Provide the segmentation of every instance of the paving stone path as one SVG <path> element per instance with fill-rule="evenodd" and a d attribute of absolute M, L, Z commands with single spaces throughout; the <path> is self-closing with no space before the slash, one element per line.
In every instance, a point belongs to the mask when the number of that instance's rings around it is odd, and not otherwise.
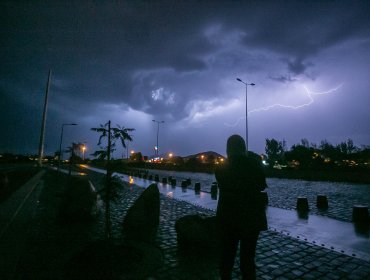
<path fill-rule="evenodd" d="M 265 231 L 260 236 L 257 247 L 256 258 L 258 279 L 370 279 L 370 263 L 353 257 L 348 256 L 283 235 L 273 231 Z M 104 207 L 97 221 L 87 226 L 73 228 L 54 223 L 52 211 L 58 192 L 55 188 L 45 187 L 41 196 L 37 209 L 33 228 L 30 234 L 26 251 L 22 257 L 18 266 L 18 278 L 24 279 L 25 272 L 42 272 L 42 277 L 33 277 L 39 279 L 51 277 L 54 279 L 63 279 L 63 268 L 68 257 L 77 249 L 90 241 L 103 238 L 104 234 Z M 177 248 L 176 232 L 174 226 L 177 219 L 183 216 L 191 214 L 201 214 L 207 216 L 215 215 L 214 211 L 205 209 L 161 195 L 161 202 L 160 223 L 155 243 L 163 251 L 163 266 L 148 279 L 218 279 L 217 261 L 211 256 L 204 255 L 191 257 L 181 254 Z M 112 203 L 112 229 L 114 238 L 120 238 L 123 218 L 127 210 L 142 192 L 142 188 L 127 184 L 125 188 L 119 189 L 118 194 L 118 199 Z M 89 172 L 90 177 L 96 187 L 100 188 L 102 176 L 96 173 Z M 238 266 L 239 258 L 237 258 L 233 272 L 233 279 L 241 279 Z"/>
<path fill-rule="evenodd" d="M 370 210 L 370 184 L 365 184 L 347 183 L 343 182 L 311 181 L 288 179 L 267 178 L 268 187 L 266 190 L 269 196 L 269 205 L 275 207 L 287 209 L 296 209 L 296 201 L 299 196 L 307 197 L 309 204 L 311 214 L 321 215 L 340 220 L 351 222 L 352 218 L 352 207 L 357 204 L 368 206 Z M 200 181 L 202 190 L 210 193 L 211 183 L 216 180 L 213 174 L 197 173 L 186 172 L 183 176 L 181 172 L 175 172 L 160 170 L 149 170 L 150 174 L 159 174 L 160 179 L 168 174 L 177 178 L 179 184 L 187 176 L 191 177 L 193 184 L 188 188 L 193 188 L 195 181 Z M 325 211 L 321 210 L 316 207 L 316 198 L 317 194 L 326 195 L 328 199 L 329 208 Z"/>

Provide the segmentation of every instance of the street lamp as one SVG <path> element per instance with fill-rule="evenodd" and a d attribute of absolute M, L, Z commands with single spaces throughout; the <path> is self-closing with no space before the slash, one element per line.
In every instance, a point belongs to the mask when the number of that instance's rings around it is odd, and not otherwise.
<path fill-rule="evenodd" d="M 62 124 L 61 134 L 60 139 L 59 151 L 58 166 L 57 170 L 59 173 L 61 159 L 62 157 L 62 144 L 63 136 L 64 126 L 74 126 L 78 125 L 74 123 L 71 123 L 67 124 Z"/>
<path fill-rule="evenodd" d="M 242 80 L 239 78 L 236 79 L 236 80 L 244 84 L 245 84 L 246 88 L 246 150 L 248 154 L 248 110 L 247 95 L 247 91 L 248 85 L 253 86 L 256 84 L 252 83 L 247 83 Z"/>
<path fill-rule="evenodd" d="M 86 147 L 85 145 L 83 146 L 82 147 L 82 156 L 83 162 L 85 159 L 85 155 L 84 157 L 85 153 Z"/>
<path fill-rule="evenodd" d="M 159 154 L 159 147 L 158 143 L 159 131 L 159 125 L 162 123 L 164 123 L 164 121 L 151 120 L 156 123 L 157 123 L 157 143 L 155 149 L 156 156 L 160 155 Z"/>

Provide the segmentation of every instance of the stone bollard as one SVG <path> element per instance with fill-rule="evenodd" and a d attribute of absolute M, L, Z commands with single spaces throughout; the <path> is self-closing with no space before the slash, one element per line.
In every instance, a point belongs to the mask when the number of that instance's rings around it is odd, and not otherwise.
<path fill-rule="evenodd" d="M 196 182 L 194 186 L 195 193 L 197 194 L 201 193 L 200 192 L 201 187 L 200 182 Z"/>
<path fill-rule="evenodd" d="M 268 199 L 268 195 L 266 191 L 261 191 L 261 198 L 265 207 L 268 206 L 268 201 L 269 203 Z"/>
<path fill-rule="evenodd" d="M 154 180 L 157 182 L 159 182 L 159 176 L 157 175 L 155 175 Z"/>
<path fill-rule="evenodd" d="M 186 180 L 182 180 L 181 185 L 182 188 L 186 188 L 188 185 Z"/>
<path fill-rule="evenodd" d="M 153 180 L 153 175 L 149 175 L 148 178 L 148 180 Z"/>
<path fill-rule="evenodd" d="M 168 182 L 166 177 L 163 177 L 162 179 L 162 183 L 164 184 L 168 184 L 166 183 Z"/>
<path fill-rule="evenodd" d="M 354 205 L 353 208 L 352 216 L 352 220 L 354 223 L 361 224 L 365 224 L 369 223 L 369 218 L 368 207 L 363 205 Z"/>
<path fill-rule="evenodd" d="M 318 209 L 327 209 L 328 207 L 328 203 L 327 196 L 323 195 L 317 195 L 317 199 L 316 204 Z"/>
<path fill-rule="evenodd" d="M 297 206 L 297 211 L 301 212 L 305 212 L 309 211 L 309 207 L 307 198 L 305 197 L 298 197 L 297 199 L 297 203 L 296 208 Z"/>
<path fill-rule="evenodd" d="M 187 181 L 186 182 L 189 187 L 191 184 L 191 179 L 189 178 L 185 180 Z"/>
<path fill-rule="evenodd" d="M 177 179 L 172 179 L 171 182 L 171 186 L 174 187 L 175 187 L 177 183 L 176 180 Z"/>
<path fill-rule="evenodd" d="M 217 200 L 218 191 L 218 187 L 217 182 L 213 182 L 211 186 L 211 199 L 216 200 Z"/>

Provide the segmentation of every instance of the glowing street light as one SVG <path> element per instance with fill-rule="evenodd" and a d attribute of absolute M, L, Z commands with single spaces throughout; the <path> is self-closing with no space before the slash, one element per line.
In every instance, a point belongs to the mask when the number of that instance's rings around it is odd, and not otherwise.
<path fill-rule="evenodd" d="M 158 158 L 159 152 L 159 146 L 158 142 L 159 134 L 159 125 L 162 123 L 164 123 L 164 121 L 151 120 L 156 123 L 157 123 L 157 143 L 155 147 L 155 154 Z"/>
<path fill-rule="evenodd" d="M 62 160 L 62 144 L 63 136 L 64 126 L 74 126 L 78 125 L 74 123 L 70 123 L 68 124 L 62 124 L 60 140 L 59 149 L 58 166 L 57 170 L 59 173 L 61 158 Z"/>
<path fill-rule="evenodd" d="M 236 80 L 244 84 L 245 84 L 246 90 L 246 150 L 248 153 L 248 110 L 247 95 L 247 91 L 248 85 L 253 86 L 256 84 L 252 83 L 247 83 L 240 79 L 241 78 L 236 78 Z"/>
<path fill-rule="evenodd" d="M 85 159 L 85 154 L 86 146 L 84 146 L 86 145 L 82 146 L 82 158 L 84 162 Z"/>

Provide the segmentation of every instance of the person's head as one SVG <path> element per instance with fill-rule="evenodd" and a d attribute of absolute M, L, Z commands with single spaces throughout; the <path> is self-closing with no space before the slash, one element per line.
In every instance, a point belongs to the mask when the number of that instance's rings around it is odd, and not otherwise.
<path fill-rule="evenodd" d="M 229 159 L 241 156 L 246 156 L 246 147 L 244 139 L 239 135 L 233 135 L 229 137 L 227 141 L 227 156 Z"/>

